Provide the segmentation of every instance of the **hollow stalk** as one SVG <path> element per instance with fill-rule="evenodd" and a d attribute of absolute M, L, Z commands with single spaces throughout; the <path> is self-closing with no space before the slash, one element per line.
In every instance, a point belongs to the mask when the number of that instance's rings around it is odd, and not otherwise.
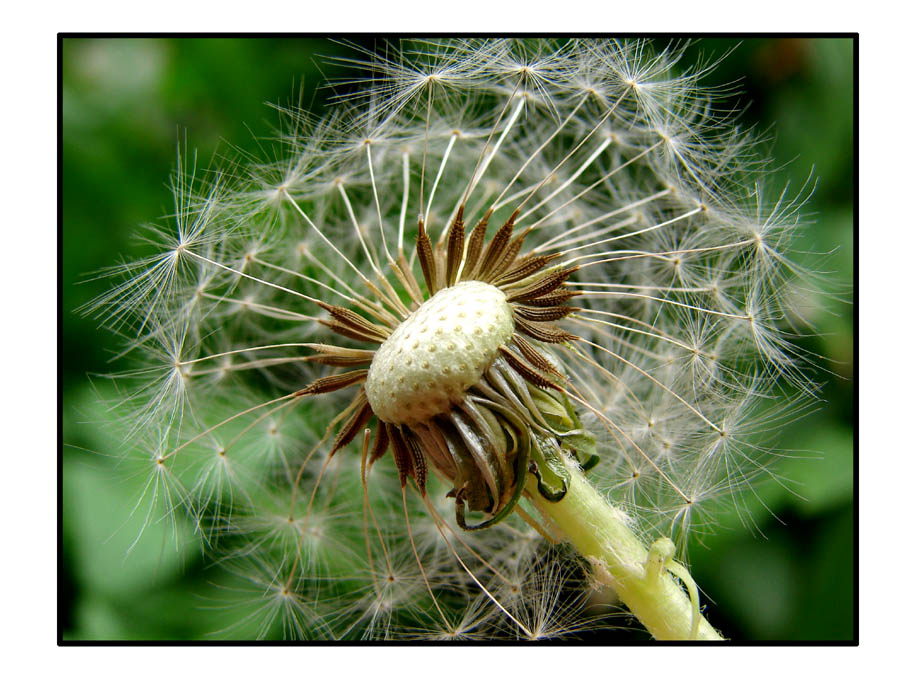
<path fill-rule="evenodd" d="M 673 560 L 674 544 L 668 539 L 657 540 L 648 549 L 629 527 L 622 513 L 610 505 L 587 480 L 581 471 L 571 471 L 571 480 L 566 496 L 554 503 L 541 497 L 532 478 L 526 492 L 529 500 L 564 538 L 585 558 L 591 563 L 596 581 L 611 586 L 629 609 L 657 640 L 723 640 L 721 636 L 700 613 L 696 586 L 685 568 Z M 677 582 L 675 576 L 683 581 L 688 592 Z"/>

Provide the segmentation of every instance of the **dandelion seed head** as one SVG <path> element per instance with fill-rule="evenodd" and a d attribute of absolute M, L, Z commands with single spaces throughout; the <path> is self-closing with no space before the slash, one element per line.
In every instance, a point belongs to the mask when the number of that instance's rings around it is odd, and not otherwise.
<path fill-rule="evenodd" d="M 276 147 L 202 179 L 180 157 L 173 184 L 175 217 L 149 233 L 158 253 L 102 273 L 121 280 L 91 306 L 102 322 L 130 339 L 126 355 L 139 361 L 120 407 L 139 421 L 136 433 L 157 439 L 144 504 L 187 511 L 208 545 L 256 595 L 246 628 L 268 635 L 390 638 L 413 633 L 426 617 L 425 636 L 551 638 L 586 629 L 584 572 L 540 543 L 553 536 L 526 507 L 528 494 L 561 500 L 572 472 L 586 473 L 614 505 L 616 517 L 650 541 L 663 534 L 683 545 L 692 529 L 713 522 L 714 508 L 769 471 L 771 453 L 754 439 L 757 404 L 786 380 L 808 395 L 813 388 L 786 317 L 787 288 L 802 270 L 788 256 L 802 199 L 767 202 L 752 157 L 753 140 L 713 105 L 726 93 L 701 86 L 710 66 L 685 67 L 679 45 L 655 53 L 645 41 L 427 40 L 389 43 L 338 61 L 348 70 L 332 111 L 319 121 L 296 106 L 277 106 L 282 122 Z"/>

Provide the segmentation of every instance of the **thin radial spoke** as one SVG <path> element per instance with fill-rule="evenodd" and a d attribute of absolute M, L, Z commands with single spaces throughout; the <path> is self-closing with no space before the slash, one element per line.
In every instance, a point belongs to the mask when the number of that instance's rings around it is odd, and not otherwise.
<path fill-rule="evenodd" d="M 396 317 L 389 313 L 392 308 L 385 308 L 380 301 L 373 301 L 358 292 L 354 289 L 336 273 L 309 252 L 305 252 L 304 255 L 309 261 L 321 270 L 354 297 L 354 304 L 364 309 L 373 315 L 378 317 L 387 325 L 393 327 L 397 325 L 398 321 Z"/>
<path fill-rule="evenodd" d="M 651 458 L 646 453 L 627 433 L 607 416 L 592 406 L 582 397 L 575 392 L 570 390 L 565 390 L 569 395 L 583 404 L 596 415 L 606 424 L 611 426 L 631 445 L 676 492 L 686 503 L 691 501 L 687 496 Z"/>
<path fill-rule="evenodd" d="M 549 248 L 570 248 L 562 252 L 564 254 L 569 253 L 573 250 L 577 250 L 574 245 L 603 236 L 609 232 L 624 228 L 632 225 L 638 221 L 637 215 L 632 215 L 605 228 L 595 231 L 582 234 L 578 236 L 571 236 L 574 230 L 562 232 L 557 238 L 565 238 L 555 246 L 542 246 L 535 249 L 535 252 L 547 250 Z M 577 248 L 583 248 L 586 246 L 580 246 Z"/>
<path fill-rule="evenodd" d="M 453 132 L 443 156 L 442 160 L 429 196 L 428 202 L 425 211 L 423 220 L 426 230 L 428 226 L 430 209 L 440 181 L 450 154 L 459 134 Z"/>
<path fill-rule="evenodd" d="M 654 194 L 604 214 L 591 220 L 566 230 L 562 233 L 551 238 L 534 250 L 539 251 L 565 246 L 565 240 L 575 233 L 604 221 L 612 217 L 646 204 L 671 193 L 671 189 L 667 188 Z M 631 221 L 631 217 L 627 220 L 596 232 L 592 232 L 585 236 L 602 236 L 620 226 Z"/>
<path fill-rule="evenodd" d="M 351 203 L 342 183 L 338 183 L 338 189 L 340 194 L 347 209 L 350 218 L 365 255 L 371 268 L 377 276 L 380 272 L 379 268 L 376 264 L 370 251 L 369 244 L 363 234 L 357 220 Z"/>
<path fill-rule="evenodd" d="M 398 226 L 398 243 L 397 245 L 398 255 L 403 255 L 403 242 L 404 228 L 408 203 L 410 179 L 410 172 L 409 153 L 405 151 L 402 156 L 403 193 Z"/>
<path fill-rule="evenodd" d="M 661 140 L 618 166 L 562 204 L 555 209 L 551 211 L 535 222 L 533 226 L 537 227 L 557 212 L 589 193 L 593 191 L 600 185 L 633 162 L 637 161 L 651 152 L 663 142 Z M 545 203 L 551 197 L 547 197 L 534 207 L 528 211 L 529 214 L 537 208 Z M 557 189 L 553 194 L 558 193 Z"/>
<path fill-rule="evenodd" d="M 374 168 L 371 150 L 371 143 L 366 143 L 366 148 L 369 171 L 376 211 L 378 218 L 381 237 L 386 258 L 390 261 L 391 257 L 386 241 L 385 233 L 378 194 L 374 172 Z"/>
<path fill-rule="evenodd" d="M 423 151 L 420 175 L 419 208 L 418 212 L 420 217 L 423 217 L 424 192 L 424 188 L 427 160 L 428 137 L 429 137 L 433 90 L 433 81 L 429 78 L 427 87 L 428 91 L 426 110 L 425 131 L 423 145 Z M 425 219 L 425 223 L 427 228 L 427 219 Z"/>
<path fill-rule="evenodd" d="M 239 432 L 225 445 L 221 448 L 220 453 L 224 455 L 236 444 L 239 439 L 245 435 L 261 422 L 275 414 L 281 410 L 296 403 L 299 399 L 294 399 L 285 401 L 256 418 Z"/>
<path fill-rule="evenodd" d="M 526 218 L 561 192 L 568 188 L 606 149 L 612 143 L 611 138 L 606 138 L 591 154 L 571 176 L 556 189 L 530 209 L 522 214 L 522 220 Z M 534 194 L 541 185 L 545 184 L 546 179 L 531 193 Z M 530 194 L 522 203 L 523 205 L 531 198 Z"/>
<path fill-rule="evenodd" d="M 600 260 L 594 260 L 580 265 L 581 269 L 597 264 L 602 264 L 644 257 L 650 257 L 662 260 L 669 260 L 670 256 L 692 253 L 700 253 L 718 251 L 755 244 L 749 240 L 745 240 L 723 245 L 710 247 L 702 247 L 687 249 L 678 249 L 654 252 L 639 250 L 626 250 L 607 251 L 584 255 L 568 261 L 570 263 L 609 256 L 623 256 Z"/>
<path fill-rule="evenodd" d="M 307 281 L 327 290 L 337 295 L 348 302 L 355 303 L 355 299 L 350 297 L 319 280 L 301 273 L 280 266 L 263 260 L 254 256 L 253 261 L 263 266 Z"/>
<path fill-rule="evenodd" d="M 242 306 L 258 313 L 264 316 L 268 316 L 274 318 L 289 318 L 298 321 L 317 321 L 316 317 L 311 316 L 273 306 L 265 305 L 246 300 L 213 295 L 208 293 L 202 293 L 202 297 L 220 302 Z"/>
<path fill-rule="evenodd" d="M 232 421 L 255 411 L 273 404 L 281 402 L 291 398 L 295 398 L 300 395 L 296 392 L 292 392 L 286 395 L 261 403 L 239 412 L 231 416 L 208 428 L 188 441 L 179 445 L 179 446 L 167 453 L 158 460 L 161 463 L 166 461 L 171 457 L 175 455 L 183 449 L 217 429 Z"/>
<path fill-rule="evenodd" d="M 598 282 L 593 282 L 589 285 L 596 287 L 649 291 L 672 292 L 695 293 L 708 293 L 713 291 L 708 287 L 685 287 L 663 286 L 641 285 L 614 283 Z"/>
<path fill-rule="evenodd" d="M 679 341 L 660 332 L 656 333 L 621 325 L 614 322 L 586 317 L 581 317 L 581 321 L 585 321 L 614 328 L 628 332 L 641 334 L 659 339 L 665 341 L 682 348 L 690 352 L 695 352 L 696 350 L 685 343 Z M 581 312 L 608 314 L 598 310 L 582 309 Z"/>
<path fill-rule="evenodd" d="M 706 314 L 739 320 L 750 320 L 750 315 L 740 315 L 721 312 L 660 297 L 623 291 L 591 291 L 582 291 L 582 295 L 597 296 L 621 296 L 653 301 L 680 307 L 690 310 Z M 582 286 L 591 285 L 587 282 L 567 282 L 567 285 L 578 286 Z"/>
<path fill-rule="evenodd" d="M 514 110 L 509 119 L 496 143 L 488 156 L 477 170 L 470 185 L 467 189 L 465 202 L 473 189 L 477 186 L 505 139 L 519 115 L 524 107 L 525 101 L 525 97 L 523 96 Z"/>
<path fill-rule="evenodd" d="M 409 517 L 406 493 L 406 485 L 402 485 L 401 490 L 403 510 L 409 539 L 412 548 L 413 554 L 420 571 L 427 590 L 448 632 L 452 632 L 450 625 L 434 594 L 419 556 L 414 539 Z"/>
<path fill-rule="evenodd" d="M 527 635 L 531 632 L 517 620 L 487 589 L 478 579 L 463 561 L 445 535 L 442 528 L 438 527 L 438 531 L 453 555 L 469 576 L 484 594 L 512 621 Z M 424 498 L 433 517 L 438 517 L 435 508 L 425 494 Z"/>
<path fill-rule="evenodd" d="M 514 90 L 504 104 L 494 123 L 477 160 L 475 164 L 475 169 L 459 202 L 453 210 L 454 212 L 462 205 L 466 204 L 470 193 L 474 186 L 474 181 L 485 153 L 501 120 L 509 107 L 510 104 L 516 95 L 522 83 L 521 78 Z M 513 121 L 519 115 L 515 113 L 510 120 Z M 524 104 L 524 97 L 522 97 L 519 108 Z"/>
<path fill-rule="evenodd" d="M 301 529 L 298 538 L 296 549 L 296 554 L 288 578 L 288 585 L 292 582 L 299 566 L 303 541 L 309 528 L 309 521 L 312 511 L 312 506 L 328 466 L 334 457 L 334 455 L 329 453 L 326 458 L 317 476 L 310 495 Z"/>
<path fill-rule="evenodd" d="M 536 194 L 539 188 L 555 175 L 558 169 L 574 155 L 594 134 L 607 120 L 619 105 L 627 92 L 624 92 L 584 138 L 573 147 L 563 159 L 559 161 L 554 168 L 534 189 L 518 207 L 520 210 Z M 570 179 L 560 188 L 552 193 L 548 199 L 553 197 L 570 184 L 605 150 L 611 140 L 608 138 L 582 165 Z M 534 208 L 523 215 L 523 218 L 531 213 Z M 548 200 L 543 200 L 539 206 Z M 579 104 L 583 103 L 584 98 Z"/>
<path fill-rule="evenodd" d="M 261 284 L 301 298 L 315 304 L 319 301 L 307 295 L 301 293 L 250 275 L 185 249 L 185 253 L 202 261 L 230 272 L 236 275 L 243 277 Z"/>
<path fill-rule="evenodd" d="M 704 210 L 701 206 L 680 215 L 661 223 L 641 229 L 619 235 L 588 244 L 587 246 L 603 245 L 649 232 L 668 226 L 697 214 Z"/>
<path fill-rule="evenodd" d="M 550 142 L 554 138 L 556 137 L 580 109 L 587 97 L 585 95 L 572 110 L 572 111 L 543 142 L 525 161 L 513 177 L 508 182 L 506 186 L 496 199 L 491 208 L 495 210 L 499 207 L 499 203 L 507 192 L 512 186 L 522 173 Z M 534 188 L 535 192 L 544 183 L 540 183 Z M 597 127 L 588 134 L 589 137 Z M 565 161 L 565 157 L 560 164 Z"/>
<path fill-rule="evenodd" d="M 697 208 L 664 222 L 638 230 L 636 230 L 602 240 L 590 242 L 579 246 L 572 247 L 563 252 L 566 255 L 576 251 L 596 246 L 600 246 L 632 237 L 659 229 L 668 226 L 697 214 L 703 210 L 701 206 Z"/>
<path fill-rule="evenodd" d="M 675 398 L 685 406 L 714 430 L 721 433 L 720 427 L 712 422 L 695 407 L 689 403 L 682 397 L 639 366 L 611 350 L 598 344 L 581 337 L 582 341 L 600 350 L 625 364 L 635 370 Z"/>
<path fill-rule="evenodd" d="M 296 202 L 290 194 L 286 192 L 285 196 L 301 216 L 319 236 L 354 272 L 357 276 L 361 278 L 366 285 L 374 289 L 374 292 L 384 301 L 390 304 L 389 299 L 379 290 L 374 287 L 369 280 L 347 257 L 329 238 L 324 235 L 321 231 Z"/>
<path fill-rule="evenodd" d="M 308 361 L 308 357 L 301 356 L 295 357 L 274 357 L 252 361 L 229 365 L 225 370 L 229 372 L 236 371 L 267 367 L 275 365 L 281 365 L 287 363 L 292 363 Z M 188 374 L 193 377 L 218 373 L 223 373 L 223 368 L 208 368 L 204 370 L 192 371 Z"/>
<path fill-rule="evenodd" d="M 363 526 L 367 550 L 367 555 L 375 584 L 376 594 L 380 594 L 378 588 L 368 530 L 367 519 L 370 513 L 381 546 L 389 574 L 394 575 L 391 560 L 380 528 L 374 510 L 371 506 L 368 490 L 368 477 L 372 466 L 367 466 L 368 449 L 371 437 L 371 430 L 367 427 L 364 431 L 364 441 L 361 462 L 361 478 L 363 489 L 363 511 L 364 519 Z"/>

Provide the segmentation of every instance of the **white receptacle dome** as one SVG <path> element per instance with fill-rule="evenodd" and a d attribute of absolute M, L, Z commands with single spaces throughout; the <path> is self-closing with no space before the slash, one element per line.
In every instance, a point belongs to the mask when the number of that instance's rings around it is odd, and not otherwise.
<path fill-rule="evenodd" d="M 496 357 L 500 347 L 510 340 L 514 331 L 513 315 L 504 293 L 492 285 L 476 281 L 467 281 L 439 291 L 404 321 L 380 347 L 372 361 L 365 385 L 367 397 L 374 413 L 381 420 L 389 423 L 411 425 L 423 422 L 440 413 L 448 411 L 453 404 L 461 400 L 465 391 L 477 382 Z"/>

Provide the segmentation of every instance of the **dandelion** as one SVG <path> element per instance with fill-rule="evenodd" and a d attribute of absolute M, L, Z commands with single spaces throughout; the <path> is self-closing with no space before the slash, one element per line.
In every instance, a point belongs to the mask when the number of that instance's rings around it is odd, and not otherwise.
<path fill-rule="evenodd" d="M 343 62 L 349 72 L 331 114 L 320 120 L 287 106 L 274 158 L 237 163 L 203 177 L 180 156 L 174 182 L 175 224 L 151 232 L 159 253 L 108 272 L 124 279 L 92 305 L 109 326 L 130 336 L 126 354 L 140 363 L 120 407 L 132 416 L 130 445 L 145 450 L 149 480 L 140 505 L 147 513 L 185 511 L 212 557 L 233 574 L 234 611 L 246 608 L 228 634 L 309 639 L 450 639 L 559 637 L 598 626 L 586 605 L 593 587 L 608 585 L 651 634 L 660 639 L 720 638 L 702 616 L 696 585 L 679 558 L 692 528 L 708 525 L 717 508 L 769 473 L 773 455 L 756 443 L 761 408 L 784 378 L 810 393 L 784 311 L 785 285 L 799 270 L 785 254 L 798 219 L 797 203 L 765 200 L 752 141 L 714 108 L 722 93 L 701 86 L 707 67 L 680 69 L 678 48 L 655 53 L 640 41 L 445 40 L 402 42 Z"/>

